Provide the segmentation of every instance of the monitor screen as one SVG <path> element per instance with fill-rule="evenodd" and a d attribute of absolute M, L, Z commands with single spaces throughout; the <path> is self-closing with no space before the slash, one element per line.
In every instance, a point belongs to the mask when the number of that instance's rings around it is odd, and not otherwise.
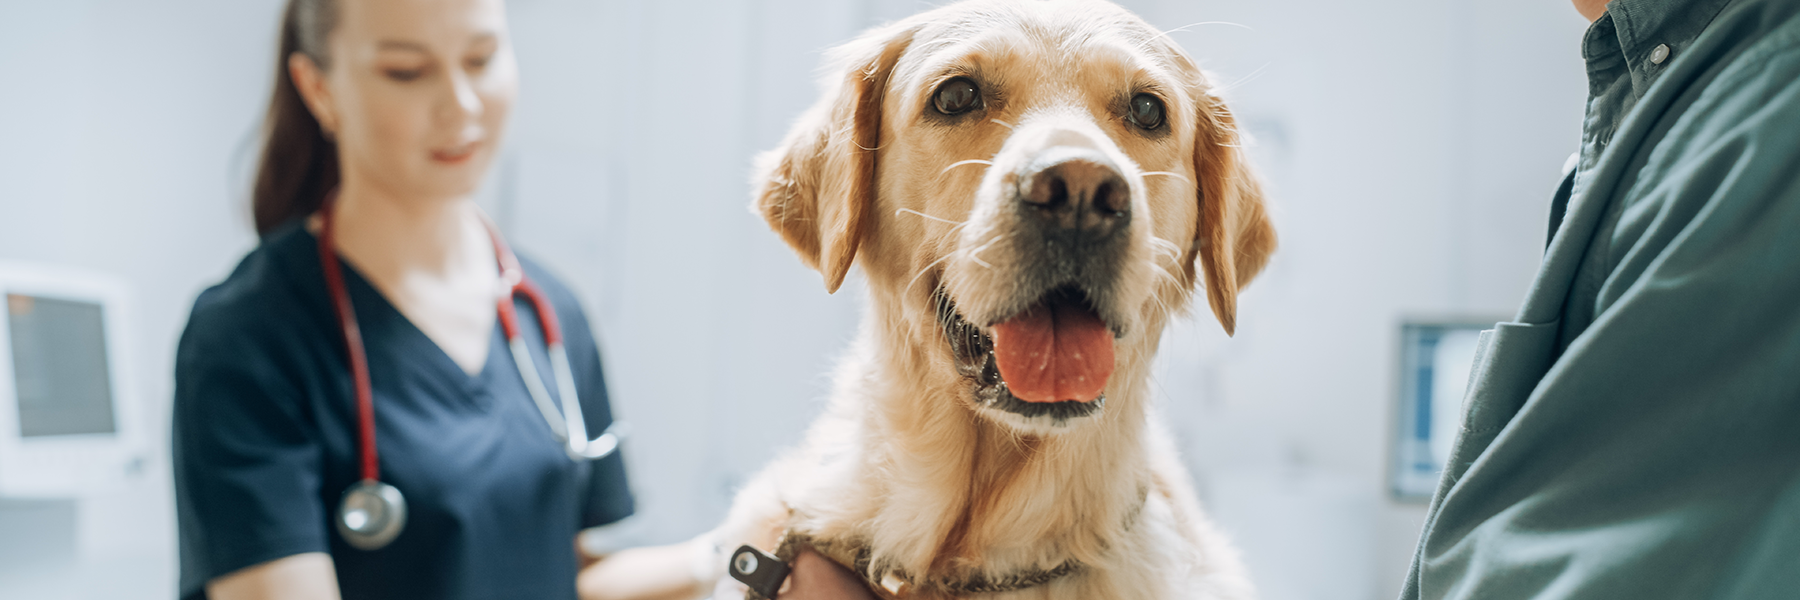
<path fill-rule="evenodd" d="M 102 308 L 100 303 L 9 293 L 6 298 L 20 435 L 24 437 L 116 433 Z"/>
<path fill-rule="evenodd" d="M 1393 448 L 1395 462 L 1390 482 L 1394 496 L 1404 499 L 1428 500 L 1436 488 L 1461 426 L 1462 404 L 1482 330 L 1490 328 L 1495 321 L 1455 322 L 1413 322 L 1404 324 L 1402 330 L 1400 396 Z"/>

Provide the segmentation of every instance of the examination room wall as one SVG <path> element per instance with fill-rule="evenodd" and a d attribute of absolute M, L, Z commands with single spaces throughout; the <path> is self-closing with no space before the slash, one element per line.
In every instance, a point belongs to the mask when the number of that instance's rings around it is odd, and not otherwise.
<path fill-rule="evenodd" d="M 1210 509 L 1237 540 L 1268 600 L 1383 599 L 1395 596 L 1423 516 L 1423 505 L 1391 500 L 1386 487 L 1400 321 L 1409 316 L 1459 315 L 1507 319 L 1521 298 L 1541 254 L 1548 201 L 1565 157 L 1576 147 L 1585 86 L 1578 44 L 1584 23 L 1565 0 L 1208 1 L 1137 0 L 1124 3 L 1203 58 L 1256 141 L 1253 151 L 1269 185 L 1283 249 L 1241 301 L 1237 336 L 1227 339 L 1203 305 L 1166 336 L 1157 376 L 1162 405 Z M 674 541 L 711 527 L 746 476 L 796 438 L 821 405 L 827 370 L 856 327 L 863 295 L 855 281 L 833 297 L 748 210 L 747 160 L 776 141 L 812 98 L 820 50 L 866 27 L 930 6 L 910 0 L 511 0 L 510 11 L 524 85 L 509 140 L 482 201 L 516 245 L 547 262 L 579 292 L 599 332 L 617 413 L 635 426 L 626 450 L 641 513 L 611 535 L 644 543 Z M 128 383 L 147 404 L 151 436 L 146 473 L 112 491 L 77 500 L 0 500 L 0 598 L 172 598 L 176 565 L 167 430 L 173 347 L 195 294 L 224 275 L 255 242 L 245 202 L 259 121 L 272 75 L 276 0 L 57 1 L 0 0 L 0 258 L 95 269 L 124 276 L 132 287 Z"/>

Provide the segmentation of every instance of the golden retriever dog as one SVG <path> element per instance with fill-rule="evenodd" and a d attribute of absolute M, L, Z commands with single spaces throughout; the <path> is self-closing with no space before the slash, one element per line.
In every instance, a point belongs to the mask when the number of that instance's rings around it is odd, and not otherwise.
<path fill-rule="evenodd" d="M 799 447 L 775 462 L 741 491 L 716 540 L 802 540 L 859 574 L 887 598 L 1236 599 L 1254 596 L 1235 551 L 1206 517 L 1152 401 L 1149 371 L 1165 322 L 1184 311 L 1198 288 L 1227 332 L 1234 330 L 1237 293 L 1262 269 L 1276 241 L 1233 117 L 1193 59 L 1164 35 L 1121 7 L 1102 1 L 971 0 L 938 8 L 871 31 L 829 53 L 823 96 L 795 124 L 780 147 L 758 158 L 752 207 L 835 292 L 854 262 L 866 273 L 870 304 L 859 334 L 836 373 L 830 405 Z"/>

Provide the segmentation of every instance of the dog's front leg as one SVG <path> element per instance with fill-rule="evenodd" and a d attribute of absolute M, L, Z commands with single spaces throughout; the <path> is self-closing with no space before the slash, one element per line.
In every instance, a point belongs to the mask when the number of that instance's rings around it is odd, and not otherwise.
<path fill-rule="evenodd" d="M 707 534 L 712 552 L 707 570 L 697 574 L 708 580 L 717 580 L 713 597 L 717 600 L 743 598 L 745 589 L 742 584 L 726 576 L 728 556 L 739 547 L 747 544 L 768 552 L 774 551 L 781 535 L 789 524 L 791 511 L 783 500 L 777 485 L 777 468 L 772 466 L 761 472 L 738 492 L 726 517 L 716 528 Z"/>

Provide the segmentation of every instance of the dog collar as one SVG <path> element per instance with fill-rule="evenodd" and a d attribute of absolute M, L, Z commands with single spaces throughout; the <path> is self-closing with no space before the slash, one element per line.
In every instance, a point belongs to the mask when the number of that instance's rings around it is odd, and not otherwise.
<path fill-rule="evenodd" d="M 784 563 L 791 563 L 803 548 L 809 547 L 821 555 L 858 574 L 870 590 L 884 600 L 900 600 L 922 591 L 954 595 L 985 594 L 1012 592 L 1045 584 L 1080 570 L 1084 565 L 1071 559 L 1049 569 L 1025 569 L 997 575 L 979 571 L 962 578 L 916 579 L 897 569 L 877 572 L 871 569 L 871 549 L 863 541 L 833 541 L 819 539 L 790 530 L 783 534 L 775 556 Z"/>

